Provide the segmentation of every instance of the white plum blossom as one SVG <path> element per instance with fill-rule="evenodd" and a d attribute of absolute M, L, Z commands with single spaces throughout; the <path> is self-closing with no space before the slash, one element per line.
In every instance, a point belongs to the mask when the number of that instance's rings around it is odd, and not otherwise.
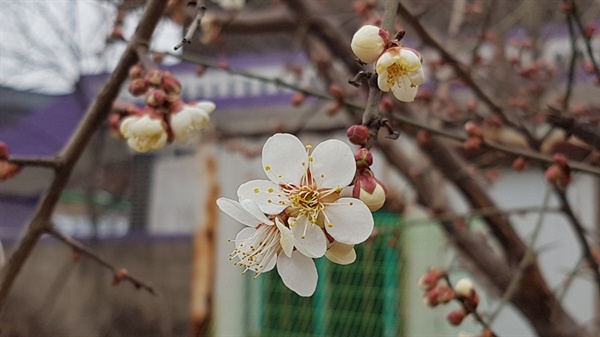
<path fill-rule="evenodd" d="M 378 85 L 381 90 L 385 92 L 391 91 L 398 100 L 405 102 L 412 102 L 417 94 L 418 86 L 424 82 L 424 74 L 420 55 L 412 49 L 400 47 L 392 47 L 385 51 L 377 61 L 376 66 L 376 71 L 378 75 Z"/>
<path fill-rule="evenodd" d="M 379 27 L 371 25 L 365 25 L 358 30 L 353 36 L 351 43 L 351 48 L 355 55 L 364 63 L 372 63 L 376 61 L 383 52 L 387 43 L 384 37 L 388 34 Z"/>
<path fill-rule="evenodd" d="M 317 258 L 324 255 L 328 247 L 328 241 L 326 233 L 337 242 L 347 245 L 354 245 L 365 241 L 371 234 L 373 227 L 373 217 L 367 206 L 359 199 L 339 196 L 342 189 L 351 183 L 355 175 L 356 165 L 352 151 L 348 145 L 338 140 L 328 140 L 319 144 L 309 153 L 312 147 L 303 145 L 299 139 L 290 134 L 276 134 L 268 139 L 262 150 L 262 160 L 263 168 L 269 180 L 254 180 L 241 185 L 238 190 L 238 198 L 255 200 L 263 213 L 276 215 L 284 212 L 289 217 L 288 223 L 295 239 L 295 246 L 299 252 L 309 257 Z"/>
<path fill-rule="evenodd" d="M 248 270 L 254 271 L 257 277 L 260 273 L 270 271 L 276 266 L 279 274 L 286 286 L 301 296 L 311 296 L 315 291 L 318 277 L 316 268 L 313 259 L 294 250 L 294 237 L 290 229 L 284 225 L 279 218 L 275 218 L 275 222 L 265 216 L 253 200 L 244 199 L 239 202 L 225 198 L 217 199 L 217 204 L 221 210 L 239 222 L 247 226 L 239 232 L 235 240 L 235 249 L 230 255 L 231 259 L 235 258 L 240 259 L 235 264 L 244 267 L 244 273 Z"/>
<path fill-rule="evenodd" d="M 210 114 L 214 111 L 216 107 L 214 103 L 209 101 L 203 101 L 193 105 L 187 104 L 178 112 L 171 114 L 170 119 L 170 124 L 174 137 L 177 142 L 185 144 L 189 143 L 197 136 L 199 132 L 205 129 L 208 125 L 210 121 Z"/>
<path fill-rule="evenodd" d="M 138 152 L 142 153 L 163 148 L 167 142 L 168 136 L 162 121 L 161 119 L 153 118 L 147 115 L 141 116 L 128 116 L 120 123 L 120 132 L 127 140 L 129 147 Z"/>

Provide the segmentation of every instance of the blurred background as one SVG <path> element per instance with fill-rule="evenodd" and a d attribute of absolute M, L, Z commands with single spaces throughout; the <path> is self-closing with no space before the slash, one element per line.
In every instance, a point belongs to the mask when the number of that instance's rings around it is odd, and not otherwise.
<path fill-rule="evenodd" d="M 425 305 L 416 281 L 431 265 L 449 269 L 452 281 L 471 274 L 481 292 L 481 310 L 490 314 L 499 303 L 498 294 L 482 292 L 487 286 L 454 248 L 436 220 L 430 219 L 410 181 L 376 149 L 374 171 L 390 192 L 384 208 L 374 214 L 376 229 L 369 241 L 356 247 L 358 260 L 349 266 L 336 265 L 323 258 L 316 260 L 319 278 L 316 294 L 303 299 L 285 287 L 275 270 L 259 276 L 245 275 L 227 259 L 241 225 L 218 210 L 214 201 L 221 196 L 236 198 L 237 187 L 248 180 L 264 178 L 259 155 L 265 140 L 275 132 L 293 132 L 307 145 L 335 137 L 348 143 L 344 130 L 356 120 L 327 100 L 308 97 L 299 105 L 290 104 L 297 92 L 279 82 L 323 92 L 338 81 L 348 97 L 364 104 L 365 93 L 346 84 L 352 69 L 308 33 L 314 27 L 292 18 L 299 13 L 285 1 L 247 0 L 241 10 L 226 10 L 209 1 L 202 32 L 182 50 L 174 51 L 194 13 L 185 1 L 172 1 L 150 44 L 157 62 L 181 81 L 185 101 L 212 100 L 217 104 L 209 129 L 193 146 L 169 145 L 162 150 L 146 154 L 133 153 L 106 125 L 98 131 L 77 165 L 52 219 L 60 231 L 84 242 L 104 258 L 155 287 L 157 296 L 135 289 L 129 284 L 111 285 L 112 274 L 51 237 L 42 239 L 19 277 L 0 320 L 0 336 L 456 336 L 461 330 L 477 334 L 481 329 L 472 319 L 455 328 L 445 321 L 452 306 L 430 308 Z M 51 156 L 60 151 L 117 62 L 142 13 L 144 1 L 24 1 L 0 2 L 0 140 L 7 142 L 14 156 Z M 478 61 L 475 76 L 497 98 L 508 101 L 524 80 L 509 66 L 511 55 L 543 61 L 552 72 L 551 79 L 537 78 L 544 91 L 522 93 L 530 110 L 510 105 L 515 117 L 534 121 L 535 111 L 553 104 L 567 82 L 571 43 L 560 0 L 481 1 L 402 1 L 439 42 L 465 63 Z M 562 296 L 562 304 L 580 325 L 593 326 L 598 316 L 597 289 L 586 274 L 573 277 L 570 273 L 582 258 L 578 242 L 563 215 L 549 210 L 536 245 L 539 263 L 550 287 Z M 527 241 L 537 221 L 544 196 L 548 188 L 541 167 L 534 165 L 521 173 L 511 169 L 512 158 L 491 151 L 466 151 L 455 144 L 455 149 L 477 174 L 479 181 L 500 209 L 519 210 L 508 214 L 517 232 Z M 453 131 L 460 130 L 476 97 L 445 65 L 438 52 L 422 41 L 413 27 L 398 16 L 398 27 L 407 30 L 403 43 L 422 52 L 427 80 L 413 108 L 423 123 Z M 9 256 L 54 173 L 46 168 L 26 167 L 16 178 L 0 183 L 0 238 Z M 324 20 L 341 32 L 346 44 L 363 22 L 375 22 L 383 7 L 383 1 L 306 0 L 313 21 Z M 592 76 L 585 69 L 587 57 L 581 44 L 569 112 L 597 125 L 600 119 L 600 94 Z M 577 174 L 567 192 L 581 221 L 597 239 L 599 220 L 600 181 L 592 174 Z M 513 306 L 506 306 L 491 326 L 501 336 L 535 336 L 530 322 Z M 452 184 L 437 175 L 427 178 L 437 198 L 444 199 L 457 214 L 469 214 L 471 206 Z M 394 145 L 403 150 L 415 173 L 432 168 L 421 151 L 412 132 L 404 132 Z M 598 151 L 564 140 L 564 135 L 546 143 L 546 155 L 557 147 L 591 165 L 598 165 Z M 577 1 L 583 22 L 600 29 L 599 1 Z M 522 146 L 523 139 L 508 131 L 494 133 L 494 140 L 510 146 Z M 462 219 L 483 236 L 488 232 L 480 215 Z M 119 98 L 120 103 L 142 104 L 127 92 L 126 83 Z M 591 43 L 597 56 L 600 51 L 600 40 L 596 33 Z M 535 123 L 535 131 L 544 135 L 550 128 Z M 549 208 L 558 209 L 559 201 L 552 196 Z M 360 6 L 372 6 L 371 17 Z"/>

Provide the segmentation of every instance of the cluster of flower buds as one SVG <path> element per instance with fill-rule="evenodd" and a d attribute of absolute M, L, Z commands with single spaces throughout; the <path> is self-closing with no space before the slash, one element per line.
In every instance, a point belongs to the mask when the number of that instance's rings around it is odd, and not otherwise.
<path fill-rule="evenodd" d="M 560 187 L 564 188 L 570 183 L 572 179 L 571 170 L 566 157 L 563 154 L 557 153 L 552 156 L 553 164 L 545 171 L 544 175 L 546 179 L 549 183 L 555 184 Z"/>
<path fill-rule="evenodd" d="M 13 163 L 8 160 L 10 152 L 8 146 L 4 141 L 0 141 L 0 181 L 4 181 L 9 179 L 17 175 L 21 171 L 21 166 L 17 164 Z"/>
<path fill-rule="evenodd" d="M 372 212 L 379 210 L 385 202 L 387 193 L 387 189 L 382 182 L 375 178 L 374 174 L 370 168 L 373 163 L 373 158 L 372 154 L 368 149 L 363 147 L 356 151 L 354 155 L 356 163 L 356 173 L 353 183 L 352 196 L 364 202 Z M 364 125 L 352 125 L 347 131 L 347 135 L 351 143 L 362 146 L 366 145 L 370 137 L 369 128 Z"/>
<path fill-rule="evenodd" d="M 110 123 L 114 129 L 118 124 L 119 133 L 127 139 L 128 145 L 134 150 L 141 153 L 160 149 L 170 142 L 175 141 L 183 144 L 190 143 L 198 133 L 208 126 L 210 113 L 215 110 L 215 103 L 207 101 L 186 104 L 180 96 L 182 88 L 178 80 L 168 71 L 154 69 L 146 72 L 140 64 L 131 67 L 129 74 L 130 79 L 129 92 L 135 96 L 145 95 L 145 106 L 141 108 L 131 106 L 126 108 L 122 114 L 111 116 Z"/>
<path fill-rule="evenodd" d="M 483 132 L 480 126 L 474 122 L 470 121 L 465 123 L 464 127 L 467 137 L 467 139 L 463 142 L 463 146 L 465 149 L 474 150 L 480 149 L 484 141 L 484 137 Z"/>
<path fill-rule="evenodd" d="M 378 75 L 378 85 L 381 91 L 388 92 L 391 90 L 394 96 L 399 100 L 405 102 L 412 102 L 416 97 L 419 85 L 423 83 L 425 78 L 422 66 L 422 56 L 415 50 L 401 46 L 397 38 L 392 39 L 387 31 L 376 26 L 370 25 L 365 25 L 358 30 L 354 35 L 351 42 L 351 48 L 360 61 L 365 64 L 375 63 L 375 69 Z M 402 34 L 396 35 L 401 39 Z"/>
<path fill-rule="evenodd" d="M 446 316 L 449 323 L 455 326 L 460 325 L 466 316 L 475 311 L 479 303 L 479 298 L 472 282 L 467 278 L 460 279 L 452 289 L 446 281 L 447 277 L 446 272 L 437 268 L 430 268 L 430 270 L 420 277 L 418 282 L 419 286 L 424 292 L 424 300 L 425 304 L 431 307 L 435 307 L 441 304 L 446 304 L 453 300 L 457 300 L 461 302 L 461 307 L 452 311 Z"/>

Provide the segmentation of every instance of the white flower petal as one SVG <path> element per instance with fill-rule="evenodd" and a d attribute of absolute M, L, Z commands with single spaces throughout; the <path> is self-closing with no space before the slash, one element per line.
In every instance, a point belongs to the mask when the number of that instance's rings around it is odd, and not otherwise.
<path fill-rule="evenodd" d="M 312 258 L 318 258 L 323 256 L 327 248 L 327 239 L 321 227 L 311 224 L 308 220 L 306 216 L 301 216 L 296 219 L 294 225 L 290 228 L 294 236 L 296 248 L 303 254 Z"/>
<path fill-rule="evenodd" d="M 263 213 L 276 215 L 282 212 L 287 206 L 287 200 L 281 190 L 280 186 L 268 180 L 254 180 L 243 184 L 239 187 L 237 193 L 240 200 L 245 199 L 253 200 L 258 206 Z"/>
<path fill-rule="evenodd" d="M 393 64 L 397 58 L 396 54 L 392 54 L 391 52 L 387 51 L 381 55 L 377 61 L 376 66 L 376 71 L 378 74 L 386 70 L 389 66 Z"/>
<path fill-rule="evenodd" d="M 418 88 L 418 86 L 411 85 L 410 80 L 407 75 L 402 75 L 397 82 L 393 85 L 391 89 L 395 97 L 399 100 L 405 102 L 412 102 L 416 96 Z"/>
<path fill-rule="evenodd" d="M 375 62 L 383 51 L 385 44 L 385 42 L 380 35 L 380 28 L 372 25 L 365 25 L 358 30 L 353 36 L 351 43 L 351 48 L 356 56 L 365 63 L 370 63 Z"/>
<path fill-rule="evenodd" d="M 354 177 L 356 169 L 356 165 L 353 153 L 349 146 L 345 143 L 339 140 L 331 139 L 317 145 L 311 154 L 313 161 L 312 170 L 313 176 L 319 187 L 338 188 L 342 188 L 350 184 Z"/>
<path fill-rule="evenodd" d="M 388 84 L 388 78 L 387 80 L 388 75 L 387 71 L 383 71 L 382 73 L 378 75 L 377 81 L 378 81 L 378 88 L 384 92 L 389 92 L 392 86 L 389 82 Z"/>
<path fill-rule="evenodd" d="M 402 65 L 403 65 L 407 72 L 412 72 L 422 67 L 420 57 L 416 53 L 411 50 L 406 48 L 402 48 L 399 53 L 399 58 Z"/>
<path fill-rule="evenodd" d="M 217 203 L 218 207 L 225 213 L 237 221 L 247 226 L 254 227 L 258 226 L 261 222 L 256 217 L 251 214 L 239 203 L 233 200 L 225 198 L 218 198 Z"/>
<path fill-rule="evenodd" d="M 236 236 L 235 240 L 235 244 L 236 248 L 239 248 L 242 243 L 243 240 L 247 239 L 253 235 L 257 230 L 256 228 L 247 227 L 240 230 Z M 249 247 L 245 247 L 249 250 L 251 248 Z"/>
<path fill-rule="evenodd" d="M 298 138 L 290 134 L 276 134 L 267 140 L 263 147 L 262 154 L 262 159 L 263 169 L 271 181 L 278 183 L 288 183 L 299 184 L 301 178 L 305 175 L 308 163 L 308 158 L 306 148 Z"/>
<path fill-rule="evenodd" d="M 417 70 L 412 72 L 410 72 L 406 75 L 409 77 L 410 82 L 414 85 L 421 85 L 424 81 L 425 77 L 424 76 L 424 72 L 422 67 Z"/>
<path fill-rule="evenodd" d="M 256 203 L 255 201 L 248 199 L 241 199 L 240 204 L 245 210 L 259 221 L 259 223 L 270 225 L 273 225 L 273 221 L 272 221 L 261 211 L 259 207 Z"/>
<path fill-rule="evenodd" d="M 204 111 L 205 113 L 209 114 L 213 112 L 216 108 L 216 106 L 214 102 L 210 101 L 201 101 L 199 102 L 194 106 Z"/>
<path fill-rule="evenodd" d="M 260 269 L 261 274 L 262 273 L 267 272 L 273 269 L 276 265 L 277 259 L 278 261 L 278 256 L 277 254 L 273 254 L 273 255 L 266 264 L 264 268 Z"/>
<path fill-rule="evenodd" d="M 292 252 L 295 244 L 294 236 L 291 230 L 284 225 L 277 217 L 275 220 L 278 229 L 279 229 L 280 233 L 280 243 L 283 249 L 283 251 L 287 257 L 291 257 Z"/>
<path fill-rule="evenodd" d="M 361 201 L 354 198 L 340 198 L 334 203 L 326 205 L 323 211 L 325 214 L 327 222 L 325 226 L 326 232 L 337 241 L 344 244 L 353 245 L 363 242 L 368 239 L 373 229 L 374 223 L 372 215 L 368 207 Z"/>
<path fill-rule="evenodd" d="M 331 261 L 338 264 L 345 265 L 353 263 L 356 259 L 356 253 L 353 245 L 347 245 L 334 241 L 329 248 L 325 254 L 326 257 Z"/>
<path fill-rule="evenodd" d="M 313 295 L 316 289 L 318 277 L 317 270 L 313 260 L 297 251 L 293 251 L 291 257 L 280 255 L 277 261 L 277 270 L 285 285 L 299 295 L 305 297 Z"/>

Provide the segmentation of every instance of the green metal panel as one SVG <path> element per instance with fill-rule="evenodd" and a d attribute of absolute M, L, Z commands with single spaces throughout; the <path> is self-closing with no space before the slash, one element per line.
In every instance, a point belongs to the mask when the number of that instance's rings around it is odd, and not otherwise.
<path fill-rule="evenodd" d="M 402 257 L 399 236 L 400 231 L 394 233 L 388 232 L 384 235 L 379 235 L 356 247 L 357 259 L 353 264 L 343 266 L 332 263 L 325 258 L 317 259 L 316 263 L 319 275 L 316 293 L 310 298 L 303 298 L 286 288 L 275 271 L 262 275 L 262 296 L 260 312 L 260 336 L 288 336 L 292 337 L 315 336 L 403 336 L 403 317 L 401 309 L 402 273 Z M 393 227 L 399 228 L 400 218 L 398 214 L 381 212 L 374 213 L 376 228 Z"/>

